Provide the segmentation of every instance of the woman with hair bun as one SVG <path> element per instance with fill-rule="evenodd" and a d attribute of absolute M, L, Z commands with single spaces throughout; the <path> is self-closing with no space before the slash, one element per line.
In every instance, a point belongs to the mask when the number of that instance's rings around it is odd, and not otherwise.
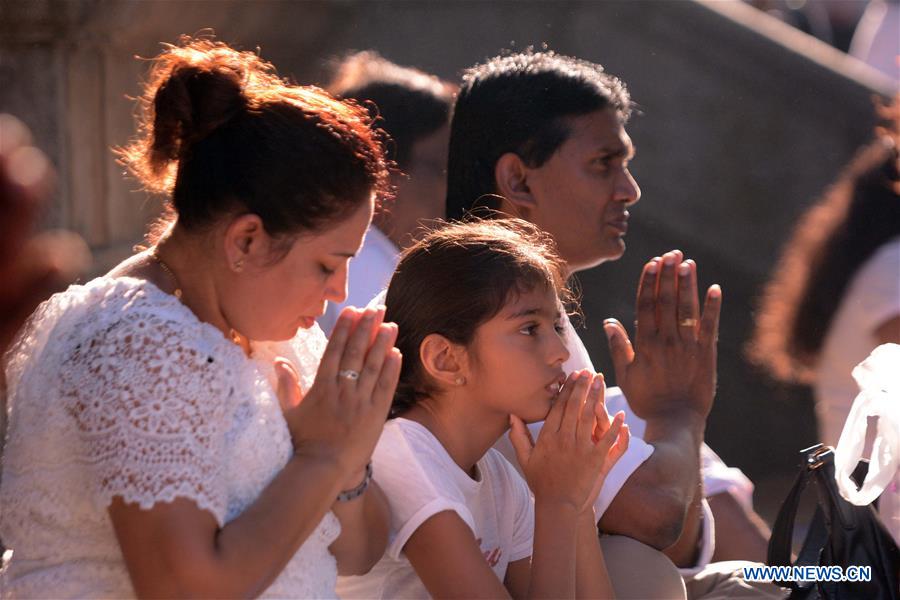
<path fill-rule="evenodd" d="M 288 85 L 259 57 L 210 40 L 184 39 L 154 59 L 142 99 L 139 136 L 121 152 L 123 161 L 148 189 L 167 193 L 175 220 L 152 247 L 127 259 L 108 274 L 52 297 L 37 310 L 8 354 L 9 430 L 0 496 L 0 535 L 15 554 L 0 578 L 0 595 L 7 597 L 251 596 L 334 597 L 337 574 L 364 574 L 381 556 L 386 545 L 387 513 L 384 497 L 371 481 L 370 457 L 387 415 L 400 371 L 395 324 L 383 323 L 384 309 L 344 309 L 328 344 L 315 322 L 328 301 L 344 300 L 348 260 L 357 252 L 379 196 L 387 191 L 387 162 L 365 110 L 337 101 L 318 89 Z"/>

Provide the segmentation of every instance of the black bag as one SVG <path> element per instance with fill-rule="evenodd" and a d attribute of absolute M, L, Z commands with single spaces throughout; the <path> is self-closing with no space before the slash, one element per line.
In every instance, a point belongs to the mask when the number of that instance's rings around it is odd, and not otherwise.
<path fill-rule="evenodd" d="M 889 533 L 881 522 L 872 506 L 857 506 L 845 500 L 840 494 L 835 481 L 833 448 L 820 444 L 801 451 L 802 462 L 800 472 L 790 492 L 780 508 L 768 547 L 767 564 L 773 566 L 840 566 L 847 574 L 847 568 L 854 565 L 871 567 L 871 580 L 866 582 L 806 582 L 780 581 L 775 583 L 792 590 L 789 600 L 900 600 L 900 551 Z M 791 562 L 791 545 L 795 518 L 801 495 L 810 480 L 814 481 L 819 505 L 795 564 Z M 857 477 L 857 485 L 863 480 Z"/>

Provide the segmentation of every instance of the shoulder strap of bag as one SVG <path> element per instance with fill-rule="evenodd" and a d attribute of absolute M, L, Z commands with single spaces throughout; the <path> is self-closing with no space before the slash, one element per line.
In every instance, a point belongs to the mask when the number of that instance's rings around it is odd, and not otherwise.
<path fill-rule="evenodd" d="M 767 553 L 767 564 L 773 566 L 818 565 L 820 550 L 829 538 L 824 515 L 818 505 L 796 562 L 791 557 L 795 520 L 802 495 L 813 476 L 815 467 L 819 462 L 820 455 L 831 450 L 821 444 L 800 451 L 802 460 L 799 472 L 789 493 L 780 508 L 773 527 Z M 791 598 L 809 597 L 814 587 L 811 582 L 800 583 L 792 581 L 775 581 L 776 584 L 792 590 Z"/>

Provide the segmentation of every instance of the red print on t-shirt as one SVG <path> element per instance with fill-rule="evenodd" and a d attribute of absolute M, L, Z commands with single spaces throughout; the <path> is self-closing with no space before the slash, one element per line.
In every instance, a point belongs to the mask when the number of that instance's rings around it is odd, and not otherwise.
<path fill-rule="evenodd" d="M 499 562 L 502 554 L 502 550 L 498 547 L 491 550 L 486 551 L 482 549 L 482 552 L 486 560 L 490 567 L 495 567 Z M 476 539 L 476 542 L 481 548 L 482 538 Z"/>

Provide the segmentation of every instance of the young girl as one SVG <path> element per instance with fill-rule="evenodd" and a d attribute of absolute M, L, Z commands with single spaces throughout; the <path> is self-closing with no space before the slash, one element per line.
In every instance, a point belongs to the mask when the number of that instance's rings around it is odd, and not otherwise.
<path fill-rule="evenodd" d="M 397 346 L 405 357 L 389 420 L 373 455 L 374 476 L 389 500 L 391 520 L 388 552 L 367 576 L 339 579 L 338 593 L 343 597 L 387 598 L 438 597 L 612 597 L 612 592 L 599 544 L 593 505 L 606 474 L 628 446 L 629 434 L 620 412 L 611 423 L 603 404 L 604 384 L 602 375 L 578 371 L 566 379 L 561 366 L 569 356 L 561 335 L 561 299 L 566 299 L 561 263 L 548 237 L 524 221 L 511 220 L 452 225 L 429 235 L 404 254 L 388 289 L 386 317 L 399 325 Z M 528 484 L 492 446 L 512 425 L 511 436 Z M 524 423 L 547 419 L 536 444 L 530 439 Z"/>

